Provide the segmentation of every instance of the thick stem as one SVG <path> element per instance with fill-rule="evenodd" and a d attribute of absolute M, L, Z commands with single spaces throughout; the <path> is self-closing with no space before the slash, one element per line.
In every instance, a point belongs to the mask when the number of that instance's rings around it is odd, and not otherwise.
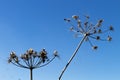
<path fill-rule="evenodd" d="M 59 77 L 59 80 L 61 80 L 61 78 L 63 74 L 73 59 L 77 53 L 80 47 L 84 41 L 87 36 L 88 35 L 85 35 L 78 45 L 73 54 L 66 65 L 63 69 Z"/>
<path fill-rule="evenodd" d="M 33 76 L 32 71 L 34 69 L 30 68 L 30 80 L 33 80 Z"/>

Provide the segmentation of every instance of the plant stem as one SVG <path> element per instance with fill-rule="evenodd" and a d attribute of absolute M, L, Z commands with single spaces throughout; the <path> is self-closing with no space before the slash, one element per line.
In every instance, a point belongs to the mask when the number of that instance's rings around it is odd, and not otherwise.
<path fill-rule="evenodd" d="M 59 80 L 61 80 L 61 78 L 63 74 L 73 59 L 77 53 L 80 47 L 84 41 L 87 36 L 88 35 L 85 35 L 78 45 L 73 54 L 66 65 L 63 69 L 59 77 Z"/>
<path fill-rule="evenodd" d="M 34 69 L 30 68 L 30 80 L 33 80 L 33 76 L 32 71 Z"/>

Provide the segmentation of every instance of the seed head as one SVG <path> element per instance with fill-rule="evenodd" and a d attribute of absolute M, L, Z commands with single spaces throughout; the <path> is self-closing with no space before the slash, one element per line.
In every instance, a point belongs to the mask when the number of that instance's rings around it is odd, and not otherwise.
<path fill-rule="evenodd" d="M 112 37 L 108 36 L 107 40 L 110 41 L 112 40 Z"/>
<path fill-rule="evenodd" d="M 99 28 L 98 33 L 102 33 L 102 30 L 100 29 Z"/>
<path fill-rule="evenodd" d="M 16 58 L 16 56 L 15 52 L 11 52 L 10 55 L 11 58 Z"/>
<path fill-rule="evenodd" d="M 74 28 L 72 27 L 70 27 L 70 31 L 74 30 Z"/>
<path fill-rule="evenodd" d="M 103 21 L 103 19 L 101 19 L 97 22 L 100 23 L 104 22 Z"/>
<path fill-rule="evenodd" d="M 31 47 L 28 51 L 28 54 L 31 55 L 33 54 L 33 49 Z"/>
<path fill-rule="evenodd" d="M 24 59 L 25 57 L 22 53 L 20 56 L 21 59 Z"/>
<path fill-rule="evenodd" d="M 84 25 L 87 26 L 88 22 L 85 22 Z"/>
<path fill-rule="evenodd" d="M 74 15 L 73 14 L 72 18 L 77 20 L 79 17 L 80 16 Z"/>
<path fill-rule="evenodd" d="M 87 36 L 84 41 L 88 41 L 92 47 L 92 49 L 96 49 L 99 47 L 97 46 L 93 46 L 91 39 L 88 38 L 90 38 L 103 41 L 107 41 L 105 40 L 111 41 L 112 39 L 112 37 L 108 36 L 107 39 L 101 39 L 103 38 L 99 35 L 105 33 L 111 30 L 111 31 L 115 29 L 111 26 L 110 25 L 109 29 L 105 30 L 102 28 L 101 27 L 102 24 L 104 20 L 102 19 L 98 20 L 96 24 L 92 24 L 89 20 L 89 16 L 85 16 L 85 20 L 86 19 L 83 23 L 80 19 L 79 16 L 75 15 L 73 15 L 71 20 L 73 20 L 77 23 L 75 25 L 71 23 L 69 24 L 73 26 L 71 27 L 70 30 L 75 32 L 76 35 L 74 36 L 80 36 L 78 35 Z M 68 22 L 69 22 L 69 19 L 63 19 Z"/>
<path fill-rule="evenodd" d="M 110 25 L 109 30 L 113 31 L 115 29 L 111 26 Z"/>
<path fill-rule="evenodd" d="M 88 16 L 84 16 L 88 19 L 91 18 L 87 15 Z"/>
<path fill-rule="evenodd" d="M 55 50 L 54 52 L 54 56 L 57 57 L 58 57 L 58 51 Z"/>
<path fill-rule="evenodd" d="M 100 40 L 100 36 L 98 36 L 97 35 L 96 40 Z"/>
<path fill-rule="evenodd" d="M 82 21 L 78 20 L 78 24 L 82 23 L 80 22 Z"/>
<path fill-rule="evenodd" d="M 96 50 L 98 47 L 99 46 L 93 46 L 92 49 Z"/>
<path fill-rule="evenodd" d="M 72 21 L 70 19 L 66 19 L 65 17 L 64 21 L 68 22 Z"/>
<path fill-rule="evenodd" d="M 100 27 L 103 21 L 103 19 L 100 19 L 98 22 L 97 26 Z"/>

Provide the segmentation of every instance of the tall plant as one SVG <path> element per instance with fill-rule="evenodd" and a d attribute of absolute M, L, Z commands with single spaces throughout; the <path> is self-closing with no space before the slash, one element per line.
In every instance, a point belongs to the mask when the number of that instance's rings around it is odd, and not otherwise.
<path fill-rule="evenodd" d="M 89 21 L 90 17 L 89 16 L 85 16 L 85 22 L 82 22 L 79 16 L 77 15 L 73 15 L 72 18 L 65 18 L 64 21 L 65 21 L 71 25 L 70 30 L 74 32 L 75 32 L 75 36 L 77 37 L 82 36 L 82 38 L 78 45 L 73 53 L 71 57 L 68 61 L 68 62 L 63 69 L 59 77 L 59 80 L 61 80 L 61 78 L 63 75 L 65 71 L 69 65 L 70 64 L 77 53 L 79 49 L 83 43 L 84 42 L 86 41 L 89 42 L 90 46 L 94 49 L 96 49 L 99 47 L 97 46 L 92 44 L 91 39 L 94 39 L 98 41 L 100 40 L 103 41 L 111 41 L 112 39 L 112 37 L 108 35 L 107 34 L 107 38 L 106 39 L 102 38 L 101 39 L 101 34 L 103 34 L 109 31 L 113 31 L 114 30 L 112 26 L 110 24 L 110 27 L 106 30 L 102 30 L 102 27 L 103 19 L 97 20 L 99 21 L 95 24 L 93 24 Z"/>

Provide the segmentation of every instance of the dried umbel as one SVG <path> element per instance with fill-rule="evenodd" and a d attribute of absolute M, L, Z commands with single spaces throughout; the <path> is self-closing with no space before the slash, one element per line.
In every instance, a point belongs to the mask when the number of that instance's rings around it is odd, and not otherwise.
<path fill-rule="evenodd" d="M 18 57 L 15 53 L 16 52 L 12 52 L 11 51 L 10 56 L 8 60 L 8 63 L 12 63 L 17 66 L 19 67 L 26 68 L 28 69 L 32 67 L 34 70 L 34 68 L 38 68 L 51 62 L 51 59 L 52 61 L 55 57 L 59 56 L 58 55 L 57 51 L 52 54 L 54 54 L 53 58 L 48 60 L 48 58 L 47 51 L 45 49 L 41 49 L 43 50 L 39 52 L 34 51 L 31 47 L 30 49 L 26 51 L 26 53 L 20 55 L 22 56 Z"/>
<path fill-rule="evenodd" d="M 79 36 L 77 37 L 81 36 L 85 37 L 84 36 L 86 37 L 85 41 L 88 41 L 92 47 L 92 49 L 96 49 L 99 47 L 94 46 L 91 41 L 91 39 L 94 39 L 104 41 L 111 41 L 112 39 L 111 35 L 110 37 L 109 35 L 106 39 L 101 37 L 104 37 L 101 35 L 110 31 L 113 31 L 114 29 L 110 24 L 110 27 L 108 29 L 104 30 L 103 31 L 103 27 L 101 27 L 103 23 L 104 20 L 102 19 L 98 20 L 96 24 L 94 24 L 90 23 L 89 19 L 91 18 L 89 16 L 85 16 L 85 20 L 83 23 L 82 21 L 78 15 L 73 15 L 71 18 L 67 19 L 68 18 L 64 19 L 64 20 L 69 23 L 72 27 L 70 27 L 70 31 L 71 31 L 75 32 L 75 36 Z M 77 24 L 72 24 L 75 23 Z"/>

